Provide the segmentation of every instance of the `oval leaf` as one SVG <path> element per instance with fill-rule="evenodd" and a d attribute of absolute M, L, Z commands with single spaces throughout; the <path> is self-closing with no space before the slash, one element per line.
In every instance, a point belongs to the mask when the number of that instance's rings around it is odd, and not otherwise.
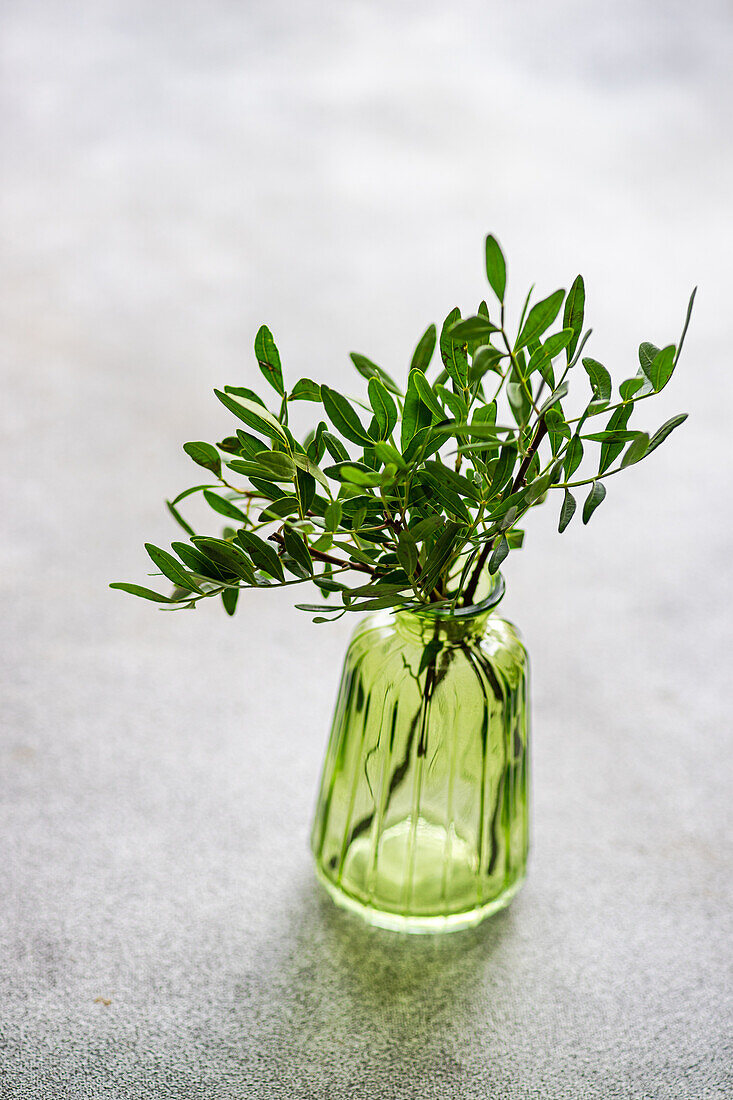
<path fill-rule="evenodd" d="M 509 552 L 509 544 L 507 538 L 503 535 L 501 539 L 493 551 L 489 559 L 488 570 L 491 575 L 496 573 L 507 556 Z"/>
<path fill-rule="evenodd" d="M 411 369 L 418 369 L 424 372 L 427 370 L 433 355 L 437 339 L 437 332 L 435 324 L 430 324 L 421 338 L 413 354 L 411 364 Z"/>
<path fill-rule="evenodd" d="M 254 348 L 260 370 L 281 397 L 285 394 L 280 357 L 271 332 L 266 325 L 262 325 L 259 330 L 255 339 Z"/>
<path fill-rule="evenodd" d="M 502 251 L 494 235 L 487 235 L 485 243 L 486 272 L 489 283 L 497 298 L 500 302 L 504 301 L 506 282 L 506 262 Z"/>
<path fill-rule="evenodd" d="M 246 398 L 236 400 L 226 393 L 215 389 L 214 393 L 224 406 L 232 413 L 256 431 L 274 438 L 286 440 L 286 436 L 282 427 L 272 414 L 266 408 Z"/>
<path fill-rule="evenodd" d="M 423 403 L 430 411 L 434 418 L 438 421 L 445 419 L 445 412 L 433 389 L 422 371 L 413 367 L 410 373 L 410 380 L 414 385 L 420 398 Z"/>
<path fill-rule="evenodd" d="M 379 430 L 381 440 L 387 439 L 391 434 L 397 421 L 398 415 L 397 408 L 393 399 L 380 379 L 373 376 L 369 381 L 368 388 L 369 399 Z"/>
<path fill-rule="evenodd" d="M 397 395 L 401 396 L 401 390 L 387 372 L 366 357 L 358 353 L 351 352 L 350 357 L 357 370 L 364 378 L 369 379 L 377 376 L 389 391 Z"/>
<path fill-rule="evenodd" d="M 297 381 L 289 395 L 289 400 L 304 400 L 316 402 L 321 402 L 321 386 L 310 379 L 304 377 Z"/>
<path fill-rule="evenodd" d="M 185 590 L 190 591 L 194 590 L 200 592 L 200 587 L 172 555 L 151 543 L 146 543 L 145 547 L 151 559 L 161 573 L 176 585 Z"/>
<path fill-rule="evenodd" d="M 217 450 L 213 445 L 206 442 L 188 442 L 183 445 L 184 450 L 192 460 L 200 466 L 213 472 L 219 477 L 221 470 L 221 459 Z"/>
<path fill-rule="evenodd" d="M 556 318 L 565 296 L 564 290 L 558 290 L 532 307 L 525 321 L 515 347 L 515 351 L 520 349 L 537 339 L 553 322 Z"/>
<path fill-rule="evenodd" d="M 573 283 L 566 299 L 563 319 L 563 329 L 572 329 L 572 336 L 566 347 L 567 362 L 569 363 L 573 356 L 582 331 L 584 316 L 584 308 L 585 298 L 584 281 L 581 275 L 578 275 Z"/>
<path fill-rule="evenodd" d="M 448 374 L 458 387 L 462 389 L 468 385 L 468 362 L 465 341 L 454 339 L 451 333 L 452 326 L 461 319 L 460 312 L 456 306 L 447 316 L 442 327 L 440 339 L 440 350 L 444 366 Z"/>
<path fill-rule="evenodd" d="M 564 495 L 563 502 L 560 513 L 558 530 L 561 534 L 566 529 L 572 519 L 576 509 L 576 502 L 570 491 L 566 489 Z"/>
<path fill-rule="evenodd" d="M 346 398 L 331 388 L 323 385 L 321 391 L 325 411 L 335 427 L 345 438 L 360 445 L 371 445 L 374 441 L 362 424 L 358 416 Z"/>
<path fill-rule="evenodd" d="M 177 602 L 170 597 L 165 596 L 143 586 L 131 583 L 123 582 L 114 582 L 109 585 L 110 589 L 115 589 L 123 591 L 151 601 L 162 603 L 170 603 Z"/>
<path fill-rule="evenodd" d="M 281 562 L 273 546 L 253 533 L 241 528 L 237 533 L 236 539 L 248 555 L 256 568 L 281 581 L 285 579 Z"/>
<path fill-rule="evenodd" d="M 647 454 L 651 453 L 657 447 L 680 425 L 688 418 L 688 413 L 676 415 L 662 425 L 654 434 L 651 438 L 647 450 Z"/>
<path fill-rule="evenodd" d="M 584 504 L 582 516 L 582 520 L 584 525 L 588 523 L 593 513 L 604 499 L 606 495 L 606 490 L 604 485 L 599 481 L 594 482 L 590 492 Z"/>

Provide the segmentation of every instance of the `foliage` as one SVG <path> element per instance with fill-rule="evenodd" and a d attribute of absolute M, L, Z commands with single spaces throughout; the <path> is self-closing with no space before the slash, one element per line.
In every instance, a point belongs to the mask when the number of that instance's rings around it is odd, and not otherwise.
<path fill-rule="evenodd" d="M 522 545 L 525 513 L 557 494 L 561 533 L 576 515 L 576 490 L 587 491 L 580 514 L 586 524 L 606 496 L 606 480 L 649 456 L 687 416 L 680 413 L 653 432 L 628 427 L 638 405 L 666 387 L 679 358 L 695 298 L 692 292 L 680 343 L 661 348 L 642 342 L 637 373 L 621 382 L 614 400 L 611 375 L 599 361 L 583 355 L 591 331 L 584 331 L 585 290 L 582 277 L 530 306 L 530 291 L 512 340 L 505 318 L 506 262 L 496 239 L 486 238 L 486 274 L 496 302 L 491 309 L 482 301 L 475 315 L 464 318 L 454 308 L 438 333 L 431 323 L 416 346 L 404 391 L 382 368 L 360 353 L 350 355 L 357 373 L 367 382 L 357 397 L 302 377 L 287 392 L 279 353 L 269 328 L 261 326 L 254 343 L 259 368 L 274 392 L 269 403 L 247 387 L 226 386 L 215 395 L 235 420 L 234 433 L 216 444 L 190 441 L 183 450 L 212 477 L 166 503 L 188 539 L 172 543 L 171 552 L 146 544 L 155 568 L 175 586 L 170 596 L 127 582 L 111 586 L 174 608 L 192 608 L 202 599 L 220 595 L 227 613 L 234 614 L 240 589 L 314 583 L 325 602 L 296 605 L 323 623 L 350 612 L 380 608 L 459 607 L 474 604 L 482 574 L 496 572 L 508 554 Z M 196 533 L 179 508 L 184 499 L 198 493 L 227 524 L 219 538 Z M 323 410 L 316 427 L 301 443 L 287 425 L 293 402 L 308 401 Z M 590 390 L 575 413 L 565 410 L 571 378 Z"/>

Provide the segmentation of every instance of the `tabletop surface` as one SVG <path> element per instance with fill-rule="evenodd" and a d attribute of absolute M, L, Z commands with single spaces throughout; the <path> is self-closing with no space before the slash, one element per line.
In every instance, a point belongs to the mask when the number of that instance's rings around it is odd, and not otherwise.
<path fill-rule="evenodd" d="M 13 1098 L 447 1098 L 721 1098 L 730 1094 L 730 591 L 731 225 L 731 17 L 724 4 L 521 2 L 513 5 L 323 2 L 7 2 L 3 8 L 2 356 L 0 836 L 0 1098 Z M 109 580 L 146 580 L 145 540 L 167 546 L 176 531 L 161 502 L 197 478 L 181 443 L 222 437 L 229 422 L 210 391 L 221 383 L 257 385 L 252 339 L 262 320 L 273 328 L 290 382 L 305 374 L 356 392 L 347 352 L 357 349 L 400 374 L 426 324 L 483 296 L 482 239 L 490 230 L 504 242 L 514 311 L 532 280 L 546 293 L 584 272 L 594 353 L 621 379 L 635 372 L 637 343 L 676 341 L 692 284 L 701 286 L 688 344 L 673 382 L 642 416 L 651 430 L 680 410 L 691 418 L 651 459 L 613 482 L 591 524 L 556 535 L 556 511 L 531 518 L 524 551 L 509 559 L 503 613 L 521 629 L 533 662 L 532 855 L 528 883 L 509 909 L 474 930 L 441 938 L 383 933 L 336 909 L 315 883 L 306 841 L 349 622 L 317 627 L 282 594 L 252 594 L 231 621 L 216 606 L 174 615 L 106 588 Z"/>

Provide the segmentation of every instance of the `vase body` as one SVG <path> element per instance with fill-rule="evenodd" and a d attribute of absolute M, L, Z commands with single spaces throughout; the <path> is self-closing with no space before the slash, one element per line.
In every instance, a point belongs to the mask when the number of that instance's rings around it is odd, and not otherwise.
<path fill-rule="evenodd" d="M 513 625 L 488 612 L 456 617 L 389 611 L 366 616 L 355 629 L 346 655 L 312 833 L 312 846 L 318 877 L 337 903 L 356 912 L 373 924 L 404 931 L 446 931 L 469 927 L 508 903 L 525 877 L 528 843 L 528 666 L 526 652 Z"/>

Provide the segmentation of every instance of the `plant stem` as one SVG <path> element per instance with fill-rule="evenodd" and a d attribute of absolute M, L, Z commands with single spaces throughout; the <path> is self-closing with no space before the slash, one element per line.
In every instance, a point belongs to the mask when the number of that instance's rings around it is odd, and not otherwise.
<path fill-rule="evenodd" d="M 510 496 L 517 491 L 521 486 L 528 468 L 544 437 L 547 432 L 547 428 L 544 418 L 541 418 L 538 423 L 527 453 L 520 466 L 510 490 Z M 463 605 L 467 606 L 473 603 L 479 580 L 495 542 L 495 538 L 489 540 L 485 543 L 474 568 L 471 578 L 465 590 L 464 595 Z"/>

